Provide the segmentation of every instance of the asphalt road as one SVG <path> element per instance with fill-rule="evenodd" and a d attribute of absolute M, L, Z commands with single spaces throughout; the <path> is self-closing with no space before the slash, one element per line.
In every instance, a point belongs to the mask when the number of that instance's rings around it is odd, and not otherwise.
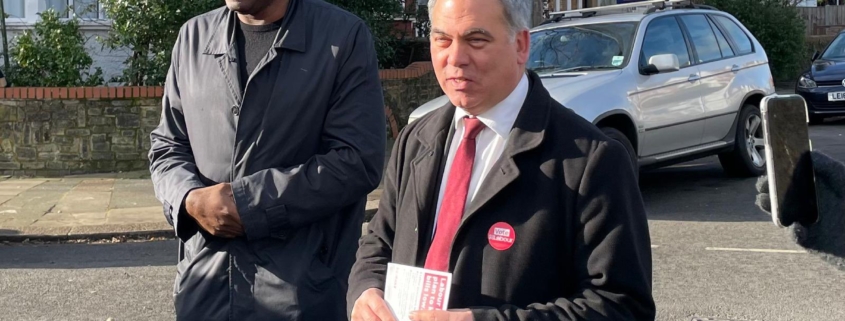
<path fill-rule="evenodd" d="M 805 253 L 793 243 L 787 231 L 776 227 L 754 204 L 756 178 L 740 179 L 725 177 L 716 156 L 641 174 L 641 187 L 647 210 L 653 247 L 654 277 L 654 293 L 658 308 L 658 320 L 690 320 L 701 319 L 730 320 L 789 320 L 838 321 L 845 320 L 845 271 L 838 270 L 815 256 Z M 845 161 L 845 119 L 810 128 L 814 148 Z"/>
<path fill-rule="evenodd" d="M 658 307 L 658 320 L 786 320 L 845 321 L 845 271 L 840 271 L 794 245 L 785 230 L 777 228 L 754 205 L 754 179 L 737 179 L 724 176 L 715 156 L 641 174 L 641 185 L 649 216 L 653 247 L 654 275 L 654 293 Z M 175 269 L 176 243 L 172 241 L 112 244 L 0 245 L 0 320 L 173 320 L 171 292 Z M 845 161 L 845 119 L 810 128 L 814 147 Z"/>
<path fill-rule="evenodd" d="M 171 297 L 175 268 L 177 243 L 172 241 L 137 243 L 95 244 L 9 245 L 0 245 L 0 320 L 95 320 L 104 321 L 110 318 L 117 321 L 128 320 L 174 320 Z"/>

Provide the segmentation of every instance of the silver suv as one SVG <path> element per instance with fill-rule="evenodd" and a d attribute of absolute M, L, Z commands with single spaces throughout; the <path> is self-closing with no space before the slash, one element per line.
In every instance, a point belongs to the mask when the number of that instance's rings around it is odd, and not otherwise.
<path fill-rule="evenodd" d="M 642 167 L 656 167 L 717 154 L 726 173 L 739 176 L 754 176 L 762 174 L 765 168 L 764 143 L 759 104 L 763 97 L 775 92 L 767 57 L 761 45 L 747 29 L 731 15 L 711 8 L 668 1 L 639 13 L 596 14 L 604 12 L 578 10 L 579 18 L 569 18 L 565 14 L 531 30 L 531 48 L 527 67 L 540 75 L 543 83 L 553 98 L 602 129 L 605 134 L 626 146 L 632 159 Z M 421 106 L 410 114 L 410 122 L 448 103 L 448 97 L 442 96 Z"/>

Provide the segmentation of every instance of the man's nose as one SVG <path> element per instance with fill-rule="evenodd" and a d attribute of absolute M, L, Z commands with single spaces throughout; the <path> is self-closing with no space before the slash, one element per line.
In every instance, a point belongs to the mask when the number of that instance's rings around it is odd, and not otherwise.
<path fill-rule="evenodd" d="M 448 60 L 448 64 L 452 66 L 459 67 L 463 67 L 469 64 L 469 49 L 467 45 L 460 42 L 455 42 L 449 47 Z"/>

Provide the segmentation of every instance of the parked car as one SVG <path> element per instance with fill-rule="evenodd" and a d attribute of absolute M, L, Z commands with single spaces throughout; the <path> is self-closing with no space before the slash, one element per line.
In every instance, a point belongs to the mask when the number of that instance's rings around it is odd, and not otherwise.
<path fill-rule="evenodd" d="M 845 30 L 842 30 L 822 52 L 817 52 L 813 55 L 811 67 L 803 73 L 796 83 L 796 93 L 800 95 L 805 99 L 811 123 L 821 123 L 827 117 L 845 115 Z"/>
<path fill-rule="evenodd" d="M 579 11 L 582 17 L 542 25 L 531 29 L 531 47 L 527 68 L 537 72 L 553 98 L 600 128 L 608 136 L 621 142 L 628 150 L 633 161 L 641 167 L 656 167 L 717 154 L 727 174 L 743 176 L 761 175 L 765 170 L 764 143 L 759 106 L 761 99 L 775 91 L 766 53 L 752 34 L 732 15 L 708 6 L 677 5 L 653 8 L 645 12 L 604 14 L 598 7 L 592 12 Z M 408 121 L 413 121 L 434 110 L 448 104 L 448 97 L 441 96 L 412 111 Z"/>

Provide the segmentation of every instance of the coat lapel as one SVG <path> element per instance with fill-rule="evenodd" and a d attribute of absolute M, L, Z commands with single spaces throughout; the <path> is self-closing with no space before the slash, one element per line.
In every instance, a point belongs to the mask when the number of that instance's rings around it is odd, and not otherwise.
<path fill-rule="evenodd" d="M 529 89 L 528 94 L 516 120 L 507 144 L 499 160 L 495 163 L 487 176 L 483 181 L 476 195 L 470 203 L 462 220 L 461 226 L 511 183 L 519 177 L 520 171 L 515 157 L 522 153 L 529 151 L 539 146 L 543 140 L 549 112 L 551 97 L 542 85 L 538 76 L 532 72 L 529 72 Z"/>
<path fill-rule="evenodd" d="M 413 247 L 419 252 L 409 256 L 418 260 L 421 247 L 428 243 L 425 237 L 430 237 L 428 225 L 433 220 L 440 183 L 440 170 L 445 156 L 444 151 L 454 115 L 454 105 L 448 104 L 436 110 L 431 119 L 421 127 L 415 136 L 422 146 L 421 150 L 411 162 L 411 176 L 414 196 L 416 200 L 416 206 L 412 209 L 417 225 L 417 246 Z"/>
<path fill-rule="evenodd" d="M 227 10 L 223 10 L 225 16 L 219 21 L 221 22 L 209 40 L 203 53 L 207 55 L 213 55 L 222 74 L 226 81 L 231 95 L 236 98 L 235 100 L 240 103 L 243 95 L 237 60 L 239 59 L 234 43 L 234 26 L 236 19 L 234 12 Z"/>

